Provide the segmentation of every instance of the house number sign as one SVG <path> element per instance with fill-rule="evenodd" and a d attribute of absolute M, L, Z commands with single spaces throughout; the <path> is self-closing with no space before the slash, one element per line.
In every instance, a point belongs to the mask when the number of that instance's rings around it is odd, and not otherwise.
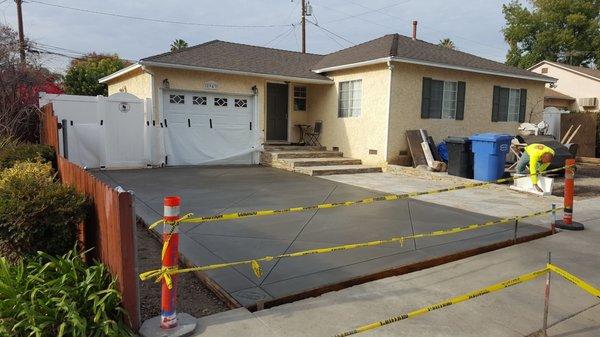
<path fill-rule="evenodd" d="M 217 90 L 218 88 L 218 83 L 213 81 L 206 81 L 208 82 L 204 82 L 204 89 L 211 90 Z"/>

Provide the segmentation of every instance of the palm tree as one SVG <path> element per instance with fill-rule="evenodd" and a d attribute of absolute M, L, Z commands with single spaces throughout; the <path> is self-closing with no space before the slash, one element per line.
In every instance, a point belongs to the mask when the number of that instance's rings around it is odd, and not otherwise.
<path fill-rule="evenodd" d="M 172 52 L 187 48 L 188 46 L 187 42 L 185 40 L 181 39 L 177 39 L 175 40 L 174 40 L 170 47 Z"/>
<path fill-rule="evenodd" d="M 453 41 L 449 38 L 445 38 L 441 40 L 440 41 L 438 45 L 451 49 L 456 49 L 456 47 Z"/>

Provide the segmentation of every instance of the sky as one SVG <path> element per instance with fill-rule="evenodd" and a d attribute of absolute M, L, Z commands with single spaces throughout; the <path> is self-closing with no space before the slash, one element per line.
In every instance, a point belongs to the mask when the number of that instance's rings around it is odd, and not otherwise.
<path fill-rule="evenodd" d="M 119 0 L 23 0 L 24 29 L 26 36 L 46 50 L 75 57 L 87 52 L 116 53 L 122 58 L 135 61 L 142 58 L 168 51 L 172 40 L 183 38 L 190 46 L 216 39 L 233 42 L 298 51 L 301 43 L 300 14 L 300 0 Z M 482 0 L 311 0 L 312 13 L 307 24 L 307 52 L 325 54 L 391 33 L 411 35 L 413 19 L 418 21 L 418 38 L 433 43 L 447 37 L 453 40 L 459 50 L 497 61 L 503 62 L 508 48 L 503 38 L 501 30 L 505 23 L 502 13 L 502 4 L 509 1 Z M 0 21 L 17 29 L 15 0 L 0 0 Z M 41 62 L 55 72 L 64 72 L 70 59 L 63 56 L 45 54 Z M 121 16 L 95 14 L 88 11 L 102 12 Z M 157 21 L 140 20 L 132 17 L 153 19 Z M 80 9 L 75 11 L 64 6 Z"/>

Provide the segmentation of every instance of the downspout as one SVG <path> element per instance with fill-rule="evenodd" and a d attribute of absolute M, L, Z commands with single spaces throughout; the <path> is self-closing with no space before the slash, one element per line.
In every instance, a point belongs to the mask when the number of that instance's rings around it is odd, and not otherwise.
<path fill-rule="evenodd" d="M 385 165 L 387 165 L 389 161 L 388 152 L 391 128 L 390 126 L 391 106 L 392 106 L 391 102 L 392 98 L 392 88 L 393 72 L 394 66 L 391 60 L 388 60 L 386 64 L 389 71 L 388 101 L 387 104 L 387 117 L 386 128 L 387 130 L 385 139 L 384 150 L 384 155 Z"/>

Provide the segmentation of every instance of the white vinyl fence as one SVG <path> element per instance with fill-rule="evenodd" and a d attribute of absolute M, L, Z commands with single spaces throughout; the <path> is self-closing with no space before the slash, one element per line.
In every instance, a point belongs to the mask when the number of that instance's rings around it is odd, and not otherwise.
<path fill-rule="evenodd" d="M 164 165 L 165 152 L 161 128 L 152 124 L 152 104 L 151 99 L 142 100 L 130 94 L 124 93 L 118 93 L 107 97 L 99 96 L 56 95 L 41 93 L 40 98 L 40 107 L 48 103 L 53 103 L 54 112 L 61 124 L 59 137 L 61 154 L 73 162 L 85 168 L 105 168 L 109 169 L 128 168 L 138 168 Z"/>

